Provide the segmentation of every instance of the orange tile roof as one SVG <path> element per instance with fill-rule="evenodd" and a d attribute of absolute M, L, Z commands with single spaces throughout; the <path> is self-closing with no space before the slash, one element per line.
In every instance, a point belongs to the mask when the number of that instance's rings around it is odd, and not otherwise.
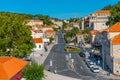
<path fill-rule="evenodd" d="M 55 31 L 53 30 L 46 30 L 45 33 L 55 33 Z"/>
<path fill-rule="evenodd" d="M 112 37 L 112 44 L 120 44 L 120 34 L 116 35 L 113 39 Z"/>
<path fill-rule="evenodd" d="M 95 14 L 110 14 L 110 10 L 99 10 L 95 12 L 93 13 Z"/>
<path fill-rule="evenodd" d="M 40 30 L 35 30 L 31 28 L 30 29 L 30 30 L 36 33 L 39 33 L 43 31 Z"/>
<path fill-rule="evenodd" d="M 110 32 L 120 32 L 120 22 L 118 22 L 108 28 L 107 31 Z"/>
<path fill-rule="evenodd" d="M 92 35 L 96 34 L 98 31 L 99 30 L 92 30 L 90 31 Z"/>
<path fill-rule="evenodd" d="M 42 26 L 38 24 L 33 25 L 37 27 L 38 27 L 38 28 Z"/>
<path fill-rule="evenodd" d="M 79 33 L 78 32 L 77 36 L 81 36 L 83 34 Z"/>
<path fill-rule="evenodd" d="M 45 28 L 52 28 L 52 26 L 50 25 L 45 25 L 41 27 Z"/>
<path fill-rule="evenodd" d="M 118 65 L 120 65 L 120 62 L 117 62 Z"/>
<path fill-rule="evenodd" d="M 0 56 L 0 79 L 9 79 L 16 75 L 17 73 L 23 69 L 23 67 L 25 67 L 28 63 L 28 62 L 21 59 L 19 59 L 15 57 L 2 56 L 1 58 Z"/>
<path fill-rule="evenodd" d="M 104 30 L 99 30 L 100 33 L 107 32 L 107 29 L 102 29 Z"/>
<path fill-rule="evenodd" d="M 62 20 L 57 20 L 57 22 L 62 22 Z"/>
<path fill-rule="evenodd" d="M 34 38 L 32 39 L 36 42 L 34 43 L 42 43 L 43 42 L 42 38 Z"/>

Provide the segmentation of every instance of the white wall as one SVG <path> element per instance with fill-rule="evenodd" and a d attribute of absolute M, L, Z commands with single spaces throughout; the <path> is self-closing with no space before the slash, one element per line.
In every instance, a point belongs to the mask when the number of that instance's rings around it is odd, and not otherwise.
<path fill-rule="evenodd" d="M 106 22 L 95 22 L 94 25 L 94 30 L 102 30 L 108 28 L 108 25 L 107 27 Z"/>
<path fill-rule="evenodd" d="M 53 28 L 52 27 L 48 28 L 50 27 L 46 28 L 48 27 L 44 28 L 42 28 L 42 31 L 45 32 L 47 30 L 53 30 Z"/>
<path fill-rule="evenodd" d="M 43 38 L 43 43 L 46 42 L 50 42 L 49 39 L 45 38 Z"/>
<path fill-rule="evenodd" d="M 114 37 L 119 34 L 120 34 L 120 32 L 109 32 L 109 35 L 108 35 L 110 39 Z"/>
<path fill-rule="evenodd" d="M 57 22 L 53 23 L 59 26 L 62 27 L 63 23 L 63 22 L 55 21 Z"/>
<path fill-rule="evenodd" d="M 27 25 L 32 26 L 33 25 L 40 24 L 38 25 L 43 25 L 43 21 L 39 21 L 29 20 L 31 21 L 26 24 Z"/>
<path fill-rule="evenodd" d="M 37 46 L 32 49 L 36 50 L 40 50 L 44 49 L 44 44 L 42 43 L 36 43 L 35 46 Z M 39 46 L 40 46 L 40 47 L 39 48 Z"/>
<path fill-rule="evenodd" d="M 92 13 L 94 14 L 91 14 L 89 18 L 90 19 L 89 22 L 90 20 L 89 26 L 90 28 L 93 27 L 94 30 L 100 30 L 108 28 L 108 25 L 107 27 L 106 23 L 108 20 L 108 18 L 109 14 L 106 14 L 102 15 L 104 14 L 99 14 L 99 15 Z M 92 24 L 93 24 L 94 25 L 92 25 Z"/>
<path fill-rule="evenodd" d="M 44 34 L 42 33 L 35 33 L 31 35 L 33 39 L 34 38 L 40 38 L 41 37 L 42 39 Z"/>

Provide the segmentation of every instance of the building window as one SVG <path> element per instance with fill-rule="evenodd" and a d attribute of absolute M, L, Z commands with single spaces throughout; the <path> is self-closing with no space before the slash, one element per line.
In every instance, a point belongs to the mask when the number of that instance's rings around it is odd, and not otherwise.
<path fill-rule="evenodd" d="M 39 45 L 39 48 L 41 48 L 41 45 Z"/>

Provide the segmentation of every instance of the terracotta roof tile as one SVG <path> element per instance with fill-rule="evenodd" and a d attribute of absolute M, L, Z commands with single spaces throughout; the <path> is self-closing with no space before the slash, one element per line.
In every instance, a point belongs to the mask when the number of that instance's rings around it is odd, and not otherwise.
<path fill-rule="evenodd" d="M 112 40 L 112 44 L 120 44 L 120 34 L 119 34 L 115 36 Z"/>
<path fill-rule="evenodd" d="M 107 29 L 102 29 L 104 30 L 99 30 L 100 33 L 107 32 Z"/>
<path fill-rule="evenodd" d="M 40 27 L 42 26 L 39 24 L 34 24 L 36 25 L 32 25 L 39 28 Z"/>
<path fill-rule="evenodd" d="M 95 12 L 93 13 L 95 14 L 110 14 L 110 10 L 99 10 Z"/>
<path fill-rule="evenodd" d="M 50 25 L 46 25 L 42 26 L 42 28 L 52 28 L 52 26 Z"/>
<path fill-rule="evenodd" d="M 55 31 L 53 30 L 46 30 L 45 33 L 55 33 Z"/>
<path fill-rule="evenodd" d="M 56 21 L 59 22 L 63 22 L 60 20 Z"/>
<path fill-rule="evenodd" d="M 79 33 L 78 32 L 77 36 L 81 36 L 83 34 Z"/>
<path fill-rule="evenodd" d="M 90 31 L 92 35 L 96 34 L 98 31 L 99 30 L 92 30 Z"/>
<path fill-rule="evenodd" d="M 43 42 L 42 38 L 34 38 L 32 39 L 36 42 L 34 43 L 42 43 Z"/>
<path fill-rule="evenodd" d="M 107 28 L 108 32 L 120 32 L 120 22 L 118 22 L 108 28 L 108 30 Z"/>
<path fill-rule="evenodd" d="M 41 30 L 35 30 L 31 28 L 30 29 L 30 30 L 36 33 L 41 33 L 43 31 Z"/>
<path fill-rule="evenodd" d="M 2 56 L 4 57 L 0 57 L 0 79 L 9 79 L 16 75 L 17 73 L 23 69 L 23 67 L 27 65 L 28 63 L 28 62 L 21 59 L 19 59 L 14 57 Z"/>
<path fill-rule="evenodd" d="M 118 62 L 118 65 L 120 65 L 120 62 Z"/>

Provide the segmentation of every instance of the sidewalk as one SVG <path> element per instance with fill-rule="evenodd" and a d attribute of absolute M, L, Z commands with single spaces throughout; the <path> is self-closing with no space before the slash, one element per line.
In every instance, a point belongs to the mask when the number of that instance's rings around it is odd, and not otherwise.
<path fill-rule="evenodd" d="M 50 44 L 48 48 L 48 50 L 47 52 L 43 51 L 45 50 L 37 51 L 34 52 L 30 54 L 32 55 L 30 55 L 33 60 L 39 64 L 43 64 L 45 60 L 49 54 L 50 51 L 55 44 L 58 44 L 56 43 L 52 43 L 54 44 Z M 45 70 L 44 72 L 45 74 L 45 79 L 42 80 L 80 80 L 82 79 L 78 79 L 70 77 L 60 75 L 56 74 L 50 72 Z M 40 55 L 43 54 L 43 56 Z"/>
<path fill-rule="evenodd" d="M 56 74 L 46 71 L 44 71 L 46 76 L 45 79 L 42 80 L 83 80 L 81 79 L 77 79 L 70 77 L 60 75 Z"/>
<path fill-rule="evenodd" d="M 100 67 L 99 66 L 100 72 L 100 74 L 105 77 L 109 79 L 109 78 L 112 79 L 116 80 L 120 80 L 120 77 L 113 74 L 108 75 L 108 72 L 104 70 Z"/>
<path fill-rule="evenodd" d="M 114 79 L 117 80 L 115 79 L 120 80 L 120 77 L 113 74 L 108 75 L 107 76 L 108 72 L 102 69 L 102 66 L 99 66 L 100 71 L 100 75 L 101 75 L 109 79 L 110 77 L 110 79 Z M 88 44 L 84 47 L 89 48 L 91 48 L 91 46 L 92 45 Z"/>
<path fill-rule="evenodd" d="M 45 50 L 41 50 L 35 51 L 32 53 L 30 54 L 32 55 L 30 55 L 33 60 L 39 64 L 43 64 L 49 53 L 51 49 L 54 45 L 53 43 L 48 46 L 48 51 L 46 53 Z"/>

